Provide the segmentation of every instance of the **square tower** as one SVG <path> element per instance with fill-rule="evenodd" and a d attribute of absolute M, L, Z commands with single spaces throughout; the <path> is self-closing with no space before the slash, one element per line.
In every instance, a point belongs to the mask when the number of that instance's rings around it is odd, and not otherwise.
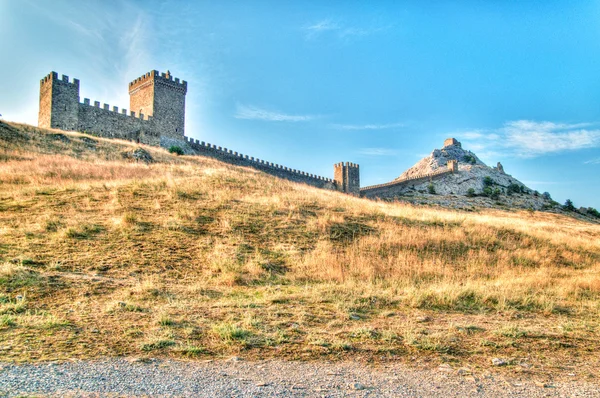
<path fill-rule="evenodd" d="M 38 126 L 46 128 L 54 128 L 66 130 L 76 130 L 78 126 L 79 88 L 79 80 L 74 78 L 72 82 L 69 82 L 69 77 L 63 74 L 60 80 L 56 72 L 52 72 L 40 80 L 40 99 L 38 121 Z"/>
<path fill-rule="evenodd" d="M 187 82 L 178 80 L 180 78 L 173 78 L 169 71 L 161 74 L 158 71 L 154 70 L 136 79 L 129 84 L 130 104 L 130 110 L 138 114 L 142 114 L 153 117 L 157 132 L 162 135 L 174 138 L 183 138 L 185 131 L 185 98 L 187 91 Z"/>
<path fill-rule="evenodd" d="M 356 196 L 360 196 L 360 180 L 359 165 L 351 162 L 341 162 L 334 165 L 334 180 L 339 191 Z"/>

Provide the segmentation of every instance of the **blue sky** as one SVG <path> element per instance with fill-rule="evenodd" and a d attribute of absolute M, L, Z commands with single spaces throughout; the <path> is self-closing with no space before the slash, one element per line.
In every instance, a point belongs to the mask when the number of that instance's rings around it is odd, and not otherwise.
<path fill-rule="evenodd" d="M 290 167 L 331 177 L 334 163 L 347 160 L 361 164 L 362 186 L 390 181 L 453 135 L 491 166 L 500 160 L 507 172 L 539 192 L 548 191 L 559 203 L 570 197 L 577 206 L 600 207 L 600 1 L 435 1 L 374 1 L 370 2 L 334 1 L 221 1 L 217 2 L 141 1 L 62 1 L 0 0 L 0 111 L 4 119 L 37 124 L 39 79 L 53 70 L 81 80 L 81 96 L 128 109 L 127 82 L 153 69 L 170 70 L 175 76 L 188 81 L 186 133 L 192 137 Z"/>

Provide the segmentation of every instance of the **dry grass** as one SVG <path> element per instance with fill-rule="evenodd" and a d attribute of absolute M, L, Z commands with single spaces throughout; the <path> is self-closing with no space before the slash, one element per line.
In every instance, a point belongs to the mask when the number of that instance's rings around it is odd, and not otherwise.
<path fill-rule="evenodd" d="M 470 213 L 365 200 L 295 184 L 204 158 L 174 156 L 155 148 L 146 148 L 158 162 L 150 165 L 128 162 L 119 153 L 134 148 L 133 144 L 79 135 L 0 123 L 0 359 L 17 361 L 96 357 L 106 355 L 160 355 L 180 357 L 220 356 L 243 353 L 249 357 L 403 359 L 417 361 L 453 361 L 486 367 L 491 356 L 511 359 L 511 371 L 554 371 L 576 367 L 578 375 L 597 375 L 600 302 L 600 226 L 547 213 L 488 211 Z M 532 368 L 518 366 L 526 361 Z"/>

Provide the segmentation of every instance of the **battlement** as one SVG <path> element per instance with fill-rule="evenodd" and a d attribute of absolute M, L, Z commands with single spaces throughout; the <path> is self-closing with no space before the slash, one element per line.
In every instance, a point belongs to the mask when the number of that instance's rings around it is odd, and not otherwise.
<path fill-rule="evenodd" d="M 129 83 L 129 94 L 144 87 L 151 85 L 162 85 L 186 94 L 187 92 L 187 82 L 178 78 L 174 78 L 169 71 L 162 73 L 156 70 L 153 70 L 141 76 Z"/>
<path fill-rule="evenodd" d="M 372 194 L 377 191 L 378 193 L 381 189 L 385 189 L 398 186 L 402 186 L 412 182 L 413 183 L 423 179 L 431 179 L 435 177 L 458 172 L 458 162 L 454 160 L 449 160 L 446 168 L 441 168 L 437 170 L 427 173 L 423 173 L 409 177 L 401 178 L 395 180 L 387 183 L 379 184 L 360 188 L 361 195 L 368 194 Z"/>
<path fill-rule="evenodd" d="M 135 110 L 128 113 L 127 109 L 124 108 L 119 111 L 119 107 L 115 106 L 111 106 L 108 104 L 104 103 L 102 107 L 100 105 L 102 104 L 98 101 L 94 101 L 92 106 L 90 99 L 84 97 L 84 101 L 79 105 L 94 107 L 92 108 L 97 108 L 103 111 L 109 112 L 113 114 L 119 114 L 117 115 L 141 119 L 146 121 L 150 121 L 154 118 L 151 116 L 145 115 L 141 113 L 136 114 Z"/>
<path fill-rule="evenodd" d="M 77 88 L 78 90 L 80 82 L 79 79 L 73 79 L 72 82 L 69 80 L 69 76 L 63 74 L 59 80 L 57 72 L 53 71 L 40 80 L 40 84 L 41 86 L 47 84 L 51 82 L 56 82 L 62 84 L 67 84 Z"/>
<path fill-rule="evenodd" d="M 320 176 L 295 169 L 254 157 L 209 143 L 185 136 L 184 139 L 193 150 L 200 154 L 216 158 L 222 161 L 238 165 L 247 166 L 254 168 L 279 177 L 320 187 L 330 187 L 332 190 L 335 183 L 333 179 Z"/>

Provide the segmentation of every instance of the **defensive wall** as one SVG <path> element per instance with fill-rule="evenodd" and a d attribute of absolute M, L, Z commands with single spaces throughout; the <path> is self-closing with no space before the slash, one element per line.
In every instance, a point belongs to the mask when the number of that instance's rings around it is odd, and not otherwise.
<path fill-rule="evenodd" d="M 68 76 L 64 75 L 59 79 L 57 72 L 52 72 L 40 80 L 40 104 L 38 124 L 40 127 L 55 128 L 71 131 L 79 131 L 110 138 L 124 139 L 151 145 L 160 145 L 161 137 L 184 138 L 185 96 L 187 92 L 187 82 L 172 77 L 169 72 L 162 74 L 155 70 L 136 79 L 129 84 L 130 104 L 132 110 L 123 109 L 104 103 L 101 108 L 99 100 L 92 103 L 86 97 L 82 103 L 79 96 L 80 84 L 78 79 L 69 80 Z"/>
<path fill-rule="evenodd" d="M 250 167 L 278 177 L 306 184 L 320 188 L 340 191 L 356 196 L 388 198 L 398 196 L 406 185 L 457 171 L 457 161 L 450 161 L 447 168 L 430 173 L 397 180 L 387 183 L 360 188 L 360 173 L 359 164 L 344 162 L 334 164 L 334 179 L 312 174 L 253 157 L 185 136 L 185 97 L 187 93 L 187 82 L 173 77 L 168 71 L 162 74 L 154 69 L 129 83 L 130 111 L 104 103 L 101 108 L 99 100 L 92 103 L 87 97 L 81 103 L 79 95 L 80 83 L 77 78 L 70 81 L 69 77 L 64 75 L 59 80 L 57 72 L 52 72 L 40 80 L 39 126 L 88 133 L 104 137 L 124 139 L 140 143 L 168 148 L 174 144 L 189 148 L 193 154 L 212 157 L 231 164 Z M 453 138 L 449 138 L 444 142 L 444 146 L 461 144 Z"/>
<path fill-rule="evenodd" d="M 360 197 L 373 198 L 388 199 L 400 196 L 406 186 L 428 180 L 431 181 L 441 176 L 458 172 L 458 161 L 450 160 L 446 168 L 439 169 L 429 173 L 420 174 L 412 177 L 397 179 L 391 182 L 360 188 Z"/>
<path fill-rule="evenodd" d="M 185 137 L 186 144 L 199 155 L 211 157 L 230 164 L 249 167 L 256 169 L 275 176 L 297 182 L 303 183 L 320 188 L 326 189 L 343 191 L 344 180 L 339 181 L 309 173 L 257 158 L 234 151 L 233 150 L 187 137 Z"/>

